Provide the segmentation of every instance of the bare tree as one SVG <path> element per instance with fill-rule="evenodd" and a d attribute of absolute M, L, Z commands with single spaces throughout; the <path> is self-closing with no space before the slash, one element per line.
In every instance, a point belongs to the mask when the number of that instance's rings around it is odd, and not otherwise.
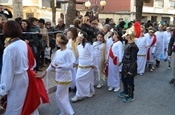
<path fill-rule="evenodd" d="M 55 0 L 50 0 L 50 4 L 52 9 L 52 21 L 55 25 L 56 23 L 56 8 L 55 3 L 56 5 L 55 1 L 56 2 Z"/>
<path fill-rule="evenodd" d="M 13 8 L 16 9 L 12 11 L 14 11 L 14 18 L 21 17 L 23 18 L 23 9 L 22 0 L 14 0 L 12 1 L 13 3 Z"/>
<path fill-rule="evenodd" d="M 68 5 L 68 7 L 66 17 L 66 27 L 69 27 L 70 24 L 73 24 L 73 21 L 76 17 L 76 0 L 69 0 Z"/>
<path fill-rule="evenodd" d="M 144 0 L 136 0 L 136 20 L 140 22 L 142 18 L 142 15 L 143 3 Z"/>

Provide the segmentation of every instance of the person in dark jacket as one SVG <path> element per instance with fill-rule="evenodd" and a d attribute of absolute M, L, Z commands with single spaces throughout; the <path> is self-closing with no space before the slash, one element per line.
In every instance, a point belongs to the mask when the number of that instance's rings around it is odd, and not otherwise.
<path fill-rule="evenodd" d="M 12 18 L 13 16 L 10 10 L 6 9 L 3 8 L 3 5 L 0 5 L 0 14 L 6 15 L 4 16 L 7 18 Z M 4 12 L 5 11 L 9 12 L 8 13 L 8 14 Z"/>
<path fill-rule="evenodd" d="M 5 38 L 2 33 L 4 24 L 5 24 L 7 20 L 6 16 L 5 16 L 2 14 L 0 14 L 0 73 L 1 75 L 2 63 L 2 59 L 5 43 L 4 45 Z"/>
<path fill-rule="evenodd" d="M 87 40 L 88 38 L 88 42 L 89 40 L 92 45 L 93 42 L 93 38 L 97 38 L 95 36 L 95 32 L 96 32 L 94 28 L 92 26 L 90 22 L 90 18 L 86 16 L 84 18 L 84 22 L 81 26 L 81 30 L 87 33 L 88 37 Z"/>
<path fill-rule="evenodd" d="M 22 33 L 23 32 L 21 37 L 20 38 L 28 43 L 30 39 L 31 35 L 32 34 L 28 34 L 24 32 L 30 32 L 30 25 L 28 21 L 29 20 L 22 19 L 24 20 L 22 20 L 19 22 L 22 29 Z"/>
<path fill-rule="evenodd" d="M 124 97 L 123 103 L 124 102 L 126 103 L 134 101 L 134 76 L 137 75 L 137 54 L 139 50 L 134 41 L 135 41 L 136 36 L 135 31 L 131 28 L 126 31 L 126 33 L 122 36 L 124 37 L 126 37 L 124 38 L 128 40 L 128 42 L 125 47 L 122 63 L 123 64 L 122 68 L 121 77 L 123 85 L 123 93 L 122 91 L 119 95 L 119 97 Z"/>
<path fill-rule="evenodd" d="M 64 21 L 62 18 L 59 18 L 58 21 L 58 23 L 55 28 L 56 30 L 63 31 L 65 30 L 65 26 Z"/>
<path fill-rule="evenodd" d="M 175 28 L 173 31 L 172 38 L 171 36 L 168 48 L 168 57 L 170 61 L 171 59 L 172 63 L 173 77 L 170 81 L 169 84 L 174 84 L 175 86 Z"/>
<path fill-rule="evenodd" d="M 35 70 L 37 71 L 41 71 L 41 69 L 39 69 L 40 63 L 40 54 L 41 50 L 39 49 L 42 49 L 42 45 L 40 41 L 41 41 L 42 34 L 41 36 L 40 31 L 40 30 L 38 26 L 37 27 L 38 21 L 39 20 L 33 17 L 30 17 L 28 20 L 31 26 L 30 31 L 31 32 L 33 32 L 33 34 L 31 34 L 31 36 L 27 43 L 29 44 L 32 49 L 33 52 L 36 60 L 36 66 Z"/>

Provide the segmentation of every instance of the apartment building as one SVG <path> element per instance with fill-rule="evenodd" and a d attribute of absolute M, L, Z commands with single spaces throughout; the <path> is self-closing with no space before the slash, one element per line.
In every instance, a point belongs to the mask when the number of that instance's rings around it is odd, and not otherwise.
<path fill-rule="evenodd" d="M 22 0 L 22 4 L 23 16 L 24 20 L 26 17 L 26 19 L 32 16 L 38 18 L 45 18 L 45 20 L 52 20 L 52 12 L 50 6 L 50 0 Z M 16 8 L 15 7 L 14 5 L 13 7 L 13 0 L 0 0 L 0 4 L 4 6 L 4 8 L 7 8 L 13 13 Z M 57 9 L 56 18 L 56 19 L 59 18 L 62 12 L 62 10 L 61 9 Z"/>
<path fill-rule="evenodd" d="M 145 21 L 150 20 L 154 22 L 157 21 L 166 21 L 171 24 L 173 24 L 175 23 L 174 19 L 175 15 L 175 0 L 144 0 L 143 13 L 142 21 Z M 105 19 L 107 17 L 113 18 L 116 21 L 118 21 L 119 18 L 124 18 L 122 19 L 127 20 L 129 21 L 135 19 L 135 12 L 136 14 L 135 5 L 135 1 L 137 0 L 106 0 L 106 6 L 105 6 L 103 11 L 101 11 L 99 16 L 101 19 Z M 100 2 L 100 0 L 89 0 L 93 5 L 95 2 L 96 1 L 98 5 Z M 83 1 L 88 1 L 86 0 L 85 0 Z"/>

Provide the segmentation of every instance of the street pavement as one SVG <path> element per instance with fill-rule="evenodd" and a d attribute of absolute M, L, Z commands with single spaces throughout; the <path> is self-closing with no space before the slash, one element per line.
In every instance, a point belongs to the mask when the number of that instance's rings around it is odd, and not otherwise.
<path fill-rule="evenodd" d="M 171 80 L 172 76 L 172 70 L 168 70 L 167 67 L 167 62 L 162 61 L 160 67 L 156 68 L 154 72 L 149 72 L 147 71 L 143 76 L 139 76 L 139 75 L 135 77 L 135 101 L 130 103 L 123 103 L 121 98 L 118 98 L 117 95 L 119 92 L 116 93 L 107 91 L 107 85 L 100 89 L 96 89 L 96 94 L 91 98 L 87 98 L 81 101 L 75 103 L 71 103 L 75 112 L 75 115 L 175 115 L 175 90 L 174 85 L 170 85 L 168 82 Z M 49 94 L 50 100 L 50 104 L 41 105 L 39 108 L 40 115 L 59 115 L 60 112 L 56 103 L 55 98 L 55 94 L 54 92 Z M 71 98 L 76 94 L 71 92 L 70 94 L 70 98 Z M 52 85 L 54 84 L 53 82 Z"/>
<path fill-rule="evenodd" d="M 102 89 L 96 89 L 96 94 L 91 98 L 87 98 L 81 101 L 75 103 L 71 103 L 75 112 L 75 115 L 175 115 L 175 89 L 174 85 L 170 85 L 168 82 L 171 80 L 172 76 L 172 70 L 168 70 L 167 67 L 167 62 L 162 61 L 160 67 L 156 68 L 154 72 L 149 72 L 147 71 L 143 76 L 139 76 L 139 75 L 135 77 L 135 101 L 130 103 L 123 103 L 121 98 L 118 98 L 117 95 L 119 92 L 115 93 L 113 92 L 109 92 L 107 89 L 109 88 L 105 85 Z M 54 73 L 51 74 L 48 80 L 49 90 L 50 104 L 46 104 L 40 105 L 39 110 L 40 115 L 59 115 L 60 112 L 56 103 L 55 97 L 55 93 L 56 85 L 54 79 Z M 72 98 L 75 94 L 75 93 L 70 92 L 70 98 Z M 44 78 L 44 81 L 46 81 L 46 78 Z"/>

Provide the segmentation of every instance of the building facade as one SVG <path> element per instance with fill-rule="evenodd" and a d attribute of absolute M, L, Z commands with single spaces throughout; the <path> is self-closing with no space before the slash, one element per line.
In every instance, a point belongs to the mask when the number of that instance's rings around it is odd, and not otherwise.
<path fill-rule="evenodd" d="M 170 24 L 175 24 L 175 0 L 143 0 L 148 2 L 144 2 L 142 18 L 142 21 L 145 22 L 148 20 L 152 20 L 150 21 L 155 22 L 165 21 Z M 117 21 L 119 18 L 123 18 L 123 19 L 128 21 L 136 19 L 135 18 L 136 9 L 135 2 L 137 0 L 106 0 L 107 4 L 105 7 L 104 11 L 101 12 L 100 17 L 100 18 L 104 19 L 104 18 L 108 17 L 112 18 Z"/>
<path fill-rule="evenodd" d="M 52 10 L 50 6 L 50 0 L 21 0 L 22 2 L 22 15 L 24 19 L 28 19 L 29 17 L 44 18 L 46 20 L 51 21 L 52 19 Z M 4 6 L 4 8 L 6 8 L 10 10 L 13 14 L 13 16 L 16 8 L 17 10 L 19 6 L 18 5 L 14 6 L 13 1 L 15 0 L 0 0 L 0 4 Z M 57 8 L 56 15 L 56 19 L 57 19 L 63 15 L 63 10 L 59 8 Z M 14 15 L 13 19 L 16 18 Z"/>

